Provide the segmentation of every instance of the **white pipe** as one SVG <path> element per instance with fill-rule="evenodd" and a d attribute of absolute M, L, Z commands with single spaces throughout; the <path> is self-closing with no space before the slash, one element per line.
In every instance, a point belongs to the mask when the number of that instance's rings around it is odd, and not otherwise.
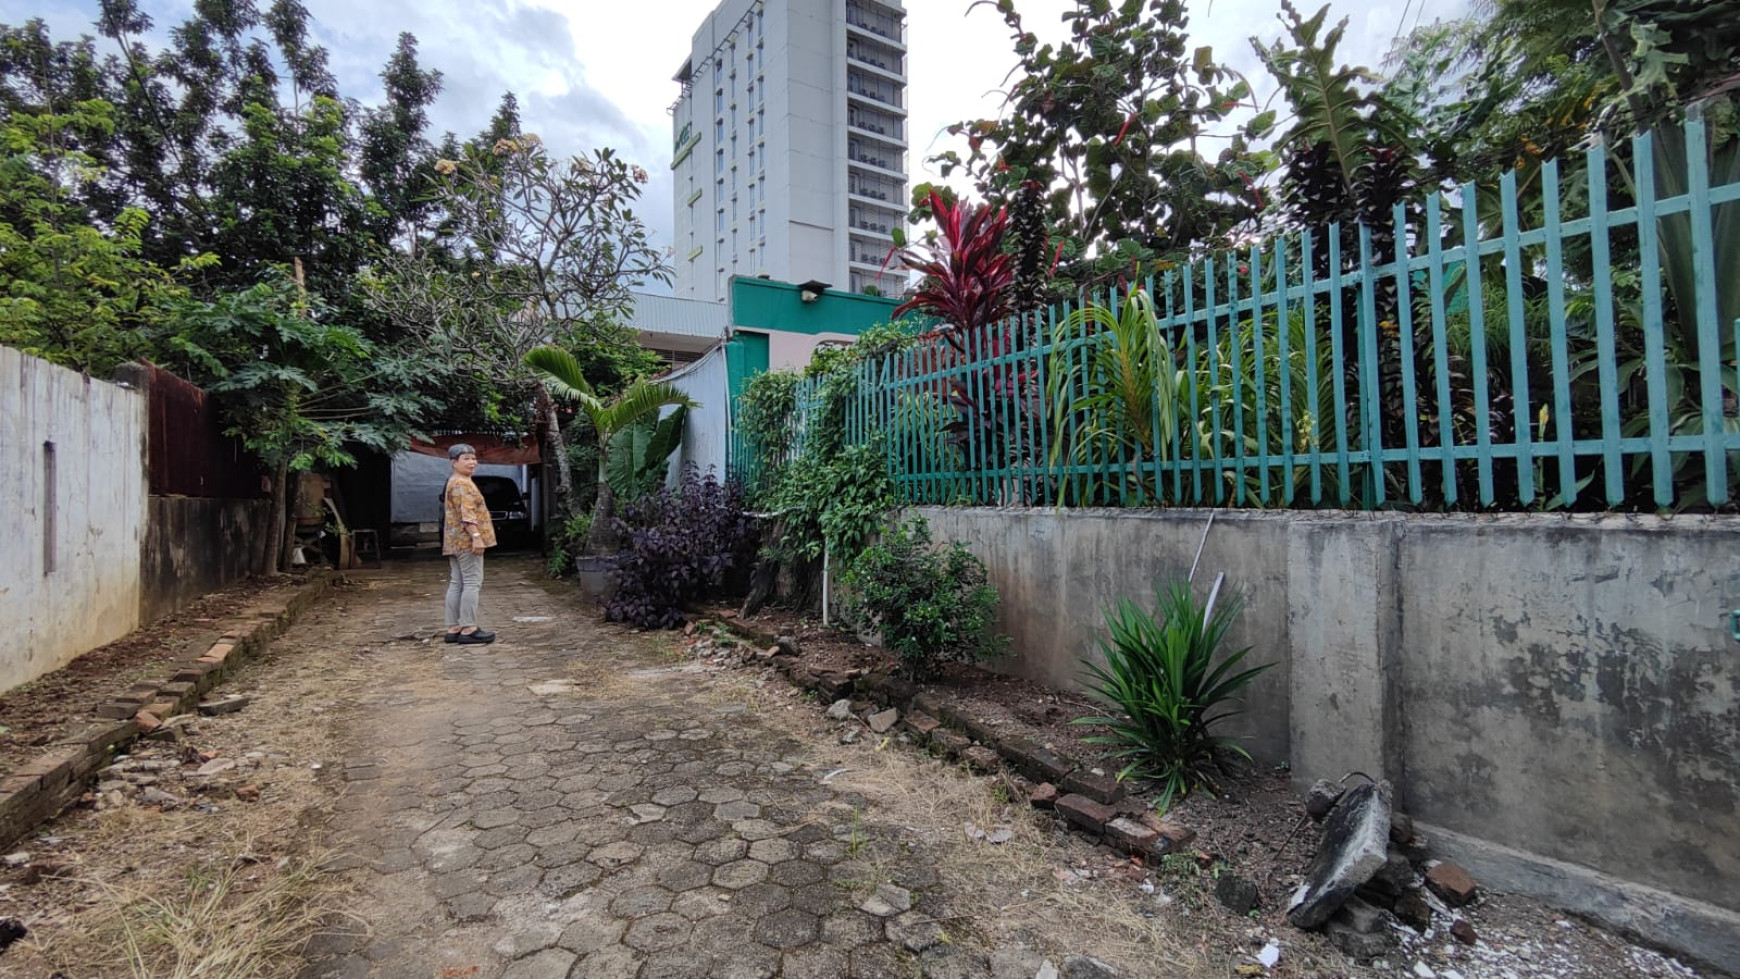
<path fill-rule="evenodd" d="M 830 625 L 830 547 L 824 542 L 823 580 L 822 584 L 823 592 L 822 600 L 823 604 L 823 626 Z"/>

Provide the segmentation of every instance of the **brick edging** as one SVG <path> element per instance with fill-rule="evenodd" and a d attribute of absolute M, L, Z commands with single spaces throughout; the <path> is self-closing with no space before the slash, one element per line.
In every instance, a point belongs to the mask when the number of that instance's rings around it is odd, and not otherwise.
<path fill-rule="evenodd" d="M 762 649 L 753 658 L 770 666 L 800 688 L 814 691 L 825 704 L 850 697 L 901 710 L 900 726 L 913 740 L 986 775 L 1008 768 L 1037 786 L 1029 800 L 1035 808 L 1054 809 L 1068 827 L 1129 854 L 1152 857 L 1181 852 L 1196 834 L 1181 824 L 1161 819 L 1139 801 L 1127 796 L 1124 785 L 1111 775 L 1096 774 L 1087 764 L 1018 735 L 1001 733 L 983 719 L 920 689 L 917 685 L 888 671 L 832 670 L 801 663 L 802 648 L 789 637 L 776 636 L 732 617 L 711 620 Z"/>
<path fill-rule="evenodd" d="M 81 798 L 93 777 L 126 745 L 171 717 L 193 711 L 203 696 L 230 676 L 235 667 L 255 656 L 330 588 L 336 575 L 322 571 L 298 586 L 276 612 L 256 612 L 231 625 L 207 651 L 192 662 L 181 665 L 170 679 L 160 683 L 139 683 L 94 712 L 99 719 L 75 733 L 56 740 L 44 752 L 0 780 L 0 848 L 7 848 Z"/>

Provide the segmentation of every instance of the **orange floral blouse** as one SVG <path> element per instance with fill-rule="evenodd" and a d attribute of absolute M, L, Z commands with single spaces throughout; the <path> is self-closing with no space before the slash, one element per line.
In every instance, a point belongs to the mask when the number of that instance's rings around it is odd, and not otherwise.
<path fill-rule="evenodd" d="M 472 547 L 470 533 L 464 525 L 468 522 L 476 524 L 485 547 L 494 547 L 497 543 L 493 525 L 486 501 L 471 479 L 456 474 L 449 477 L 444 493 L 443 555 L 469 553 Z"/>

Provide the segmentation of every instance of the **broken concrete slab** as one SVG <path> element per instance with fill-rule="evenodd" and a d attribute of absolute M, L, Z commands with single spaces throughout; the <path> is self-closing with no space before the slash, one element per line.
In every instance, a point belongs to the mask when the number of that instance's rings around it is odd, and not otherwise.
<path fill-rule="evenodd" d="M 1306 872 L 1306 880 L 1293 895 L 1287 914 L 1289 922 L 1300 928 L 1314 928 L 1323 924 L 1387 863 L 1392 789 L 1387 780 L 1362 785 L 1346 792 L 1325 821 L 1323 839 Z"/>

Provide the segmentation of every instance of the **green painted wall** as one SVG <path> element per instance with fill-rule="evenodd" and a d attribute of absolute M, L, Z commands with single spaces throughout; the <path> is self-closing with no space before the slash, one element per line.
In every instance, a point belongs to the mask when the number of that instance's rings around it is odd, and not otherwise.
<path fill-rule="evenodd" d="M 900 300 L 862 295 L 829 289 L 815 302 L 803 303 L 798 285 L 749 277 L 734 277 L 731 284 L 732 323 L 737 327 L 810 335 L 837 333 L 855 336 L 867 328 L 893 319 L 893 310 L 900 305 Z"/>

